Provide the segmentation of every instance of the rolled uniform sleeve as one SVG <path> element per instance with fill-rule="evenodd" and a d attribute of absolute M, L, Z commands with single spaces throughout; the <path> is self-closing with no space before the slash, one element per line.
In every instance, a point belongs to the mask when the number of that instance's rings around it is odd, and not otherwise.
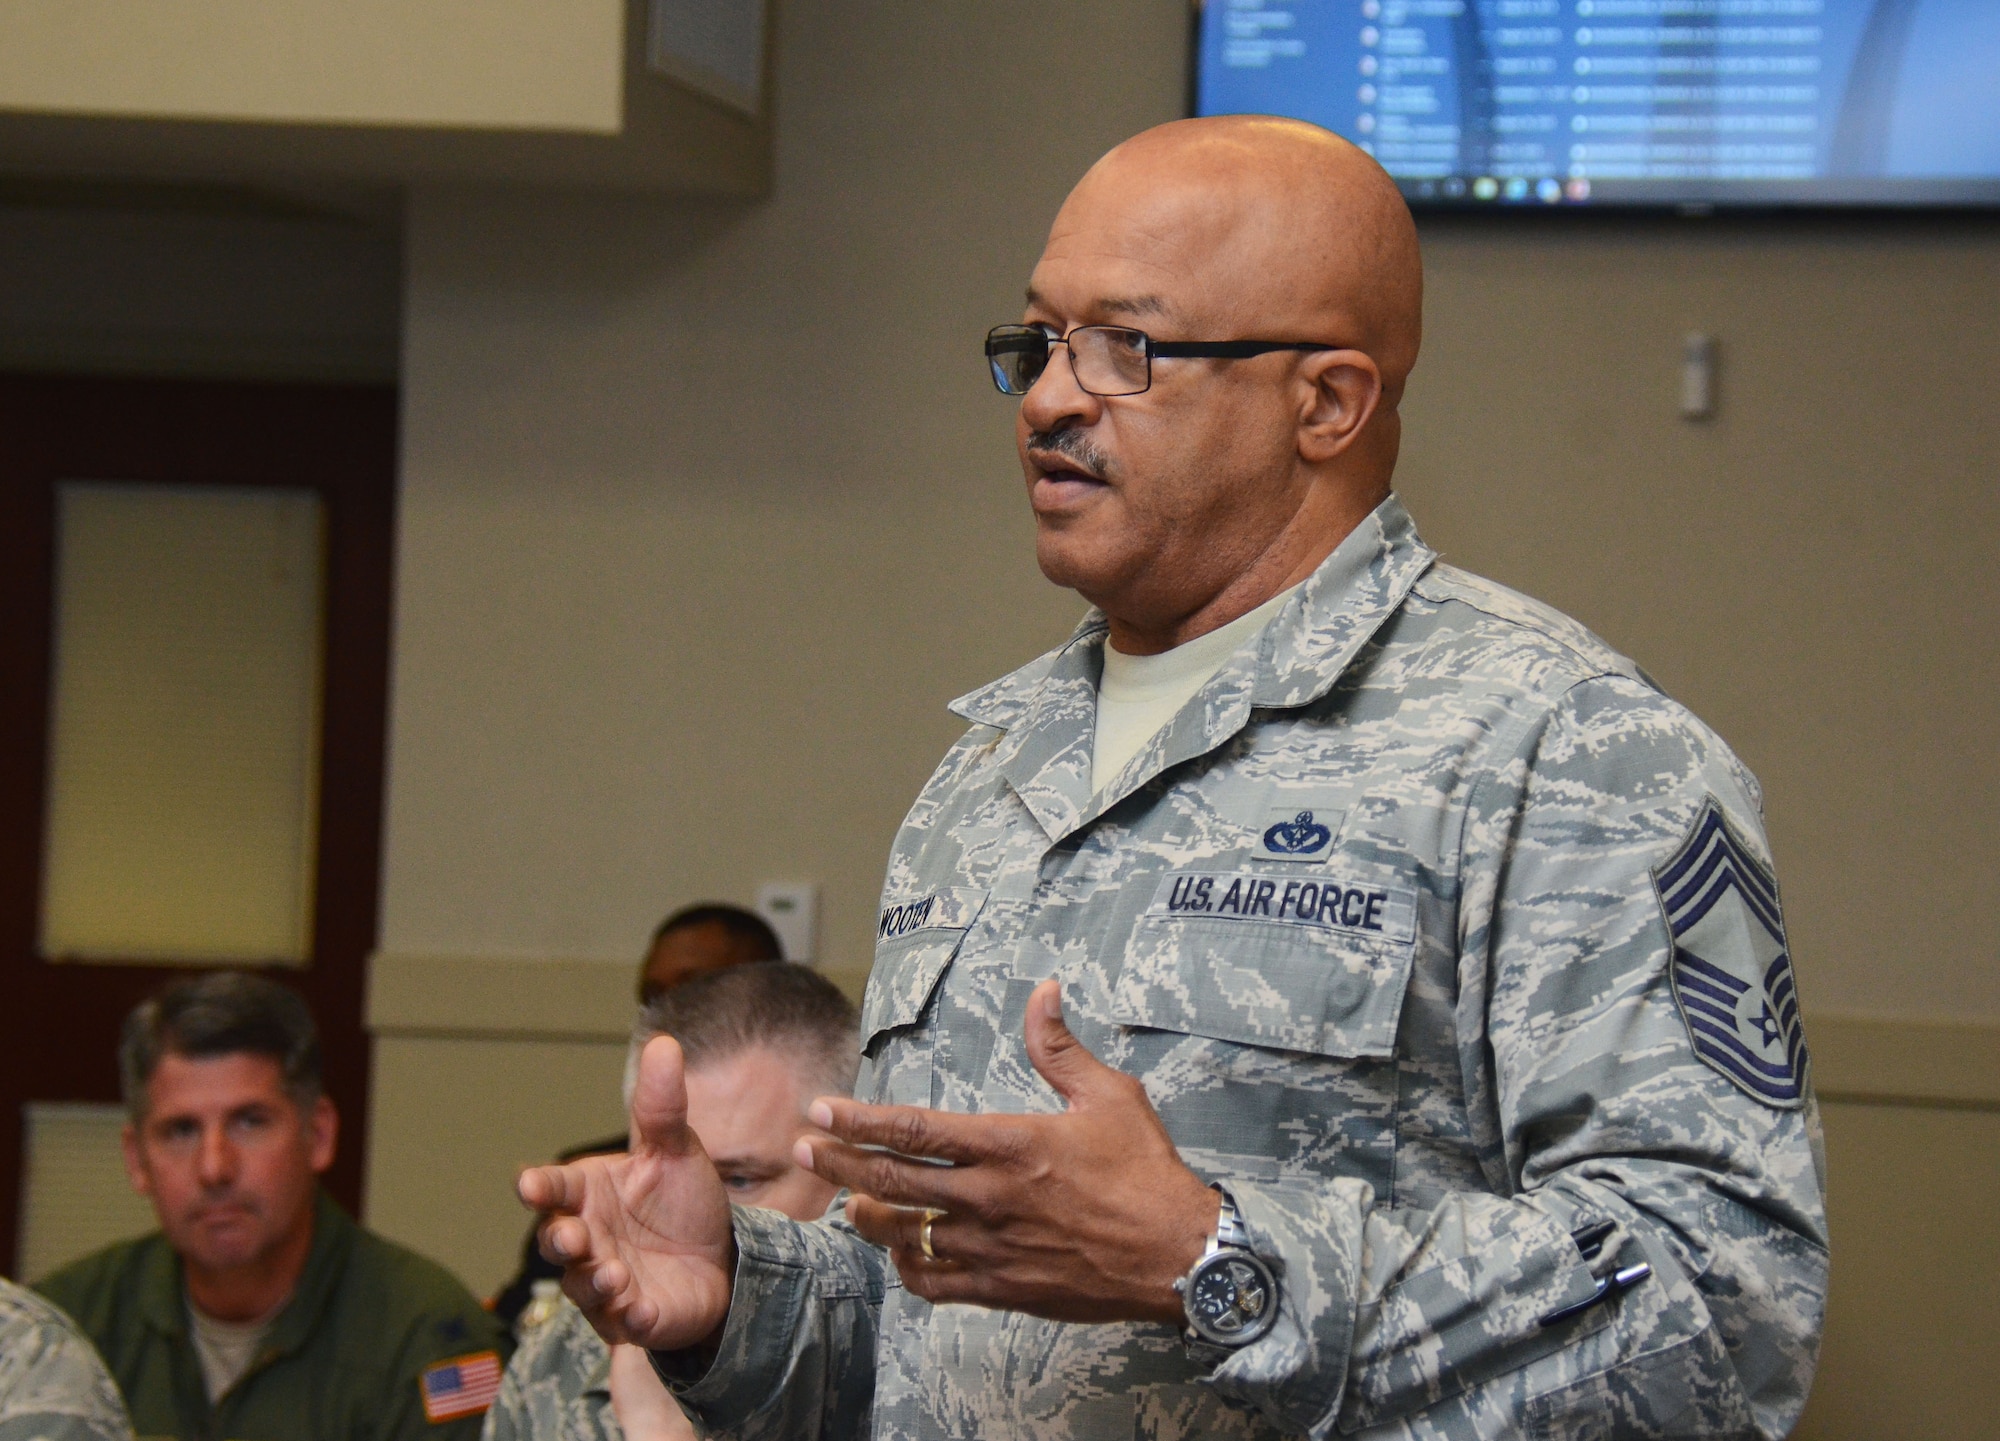
<path fill-rule="evenodd" d="M 0 1279 L 0 1441 L 132 1441 L 132 1430 L 116 1387 L 96 1351 L 67 1318 L 51 1304 Z"/>
<path fill-rule="evenodd" d="M 1817 1115 L 1808 1087 L 1789 1105 L 1757 1097 L 1700 1057 L 1674 988 L 1675 942 L 1655 879 L 1712 806 L 1761 852 L 1763 829 L 1753 782 L 1723 744 L 1682 709 L 1636 679 L 1606 675 L 1581 682 L 1499 739 L 1499 758 L 1476 787 L 1461 840 L 1453 1037 L 1487 1189 L 1380 1201 L 1365 1184 L 1339 1180 L 1316 1189 L 1255 1181 L 1229 1185 L 1258 1249 L 1281 1264 L 1282 1320 L 1267 1337 L 1224 1360 L 1208 1379 L 1221 1394 L 1315 1437 L 1401 1423 L 1416 1437 L 1491 1434 L 1518 1424 L 1529 1436 L 1783 1437 L 1799 1415 L 1811 1377 L 1825 1299 L 1826 1249 Z M 1549 1326 L 1542 1318 L 1591 1299 L 1600 1278 L 1643 1261 L 1652 1275 Z M 1571 1237 L 1610 1224 L 1592 1260 Z"/>
<path fill-rule="evenodd" d="M 729 1316 L 714 1361 L 704 1368 L 693 1352 L 653 1352 L 656 1371 L 709 1435 L 756 1441 L 818 1437 L 851 1437 L 866 1434 L 875 1384 L 877 1332 L 887 1258 L 838 1219 L 843 1197 L 822 1221 L 804 1224 L 768 1210 L 738 1207 L 733 1213 L 737 1266 Z"/>

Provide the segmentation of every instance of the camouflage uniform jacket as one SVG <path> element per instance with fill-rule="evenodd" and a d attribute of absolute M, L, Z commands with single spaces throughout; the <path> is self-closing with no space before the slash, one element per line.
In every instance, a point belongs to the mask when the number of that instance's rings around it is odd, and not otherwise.
<path fill-rule="evenodd" d="M 499 1392 L 487 1414 L 481 1441 L 626 1441 L 610 1396 L 610 1350 L 574 1305 L 565 1299 L 547 1321 L 529 1330 L 508 1365 Z"/>
<path fill-rule="evenodd" d="M 95 1350 L 63 1313 L 34 1294 L 0 1278 L 0 1441 L 131 1441 L 132 1432 L 115 1385 Z"/>
<path fill-rule="evenodd" d="M 1059 1104 L 1024 1055 L 1024 1001 L 1039 980 L 1058 977 L 1071 1029 L 1105 1062 L 1142 1079 L 1188 1166 L 1229 1190 L 1283 1286 L 1276 1328 L 1215 1365 L 1197 1362 L 1158 1324 L 1077 1325 L 911 1298 L 879 1252 L 833 1220 L 809 1226 L 739 1210 L 737 1286 L 716 1362 L 703 1374 L 683 1352 L 655 1362 L 715 1434 L 755 1437 L 1326 1437 L 1781 1437 L 1800 1413 L 1816 1356 L 1826 1273 L 1822 1154 L 1754 779 L 1715 735 L 1582 626 L 1500 587 L 1438 564 L 1392 496 L 1098 795 L 1089 786 L 1104 620 L 1093 614 L 1061 649 L 953 704 L 970 725 L 916 801 L 893 846 L 864 1014 L 861 1098 L 971 1112 L 1049 1112 Z M 1651 1277 L 1582 1308 L 1605 1276 L 1644 1261 Z"/>

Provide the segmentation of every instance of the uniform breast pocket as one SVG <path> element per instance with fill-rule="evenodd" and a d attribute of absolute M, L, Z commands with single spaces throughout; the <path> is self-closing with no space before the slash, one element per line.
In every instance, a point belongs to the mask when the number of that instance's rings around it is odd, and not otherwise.
<path fill-rule="evenodd" d="M 1127 1066 L 1148 1079 L 1149 1091 L 1183 1153 L 1213 1154 L 1224 1179 L 1234 1155 L 1249 1174 L 1346 1175 L 1368 1180 L 1386 1197 L 1392 1173 L 1398 1025 L 1413 962 L 1414 920 L 1411 898 L 1388 887 L 1354 893 L 1336 884 L 1254 875 L 1187 873 L 1165 878 L 1158 898 L 1137 923 L 1111 988 L 1110 1019 L 1129 1030 Z"/>
<path fill-rule="evenodd" d="M 1390 1057 L 1413 957 L 1415 896 L 1401 887 L 1247 873 L 1180 872 L 1162 878 L 1146 911 L 1140 916 L 1114 991 L 1114 1018 L 1126 1024 L 1153 1026 L 1257 1046 L 1344 1057 Z"/>
<path fill-rule="evenodd" d="M 984 906 L 986 891 L 963 887 L 947 888 L 888 904 L 881 914 L 875 958 L 861 1012 L 862 1051 L 874 1065 L 876 1099 L 899 1104 L 930 1104 L 931 1043 L 922 1023 L 940 982 Z"/>

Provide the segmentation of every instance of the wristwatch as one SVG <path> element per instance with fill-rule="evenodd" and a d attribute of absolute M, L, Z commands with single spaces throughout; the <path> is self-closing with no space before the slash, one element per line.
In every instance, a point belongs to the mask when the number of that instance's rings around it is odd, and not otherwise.
<path fill-rule="evenodd" d="M 1232 1197 L 1219 1185 L 1213 1187 L 1221 1201 L 1216 1231 L 1209 1238 L 1205 1249 L 1188 1274 L 1173 1283 L 1182 1300 L 1187 1326 L 1183 1339 L 1198 1358 L 1212 1347 L 1231 1352 L 1266 1335 L 1277 1320 L 1280 1293 L 1278 1281 L 1270 1265 L 1250 1249 L 1249 1237 Z"/>

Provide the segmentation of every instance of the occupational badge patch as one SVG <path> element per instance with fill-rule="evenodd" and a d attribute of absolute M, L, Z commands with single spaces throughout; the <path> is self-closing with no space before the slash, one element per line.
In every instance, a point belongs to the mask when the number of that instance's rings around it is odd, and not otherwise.
<path fill-rule="evenodd" d="M 1259 842 L 1254 853 L 1259 859 L 1322 862 L 1331 854 L 1330 847 L 1343 818 L 1343 811 L 1303 808 L 1295 804 L 1271 808 L 1259 829 Z"/>
<path fill-rule="evenodd" d="M 1774 877 L 1710 797 L 1675 854 L 1652 874 L 1673 942 L 1672 986 L 1695 1052 L 1708 1065 L 1750 1095 L 1774 1107 L 1792 1109 L 1803 1105 L 1808 1058 Z"/>

